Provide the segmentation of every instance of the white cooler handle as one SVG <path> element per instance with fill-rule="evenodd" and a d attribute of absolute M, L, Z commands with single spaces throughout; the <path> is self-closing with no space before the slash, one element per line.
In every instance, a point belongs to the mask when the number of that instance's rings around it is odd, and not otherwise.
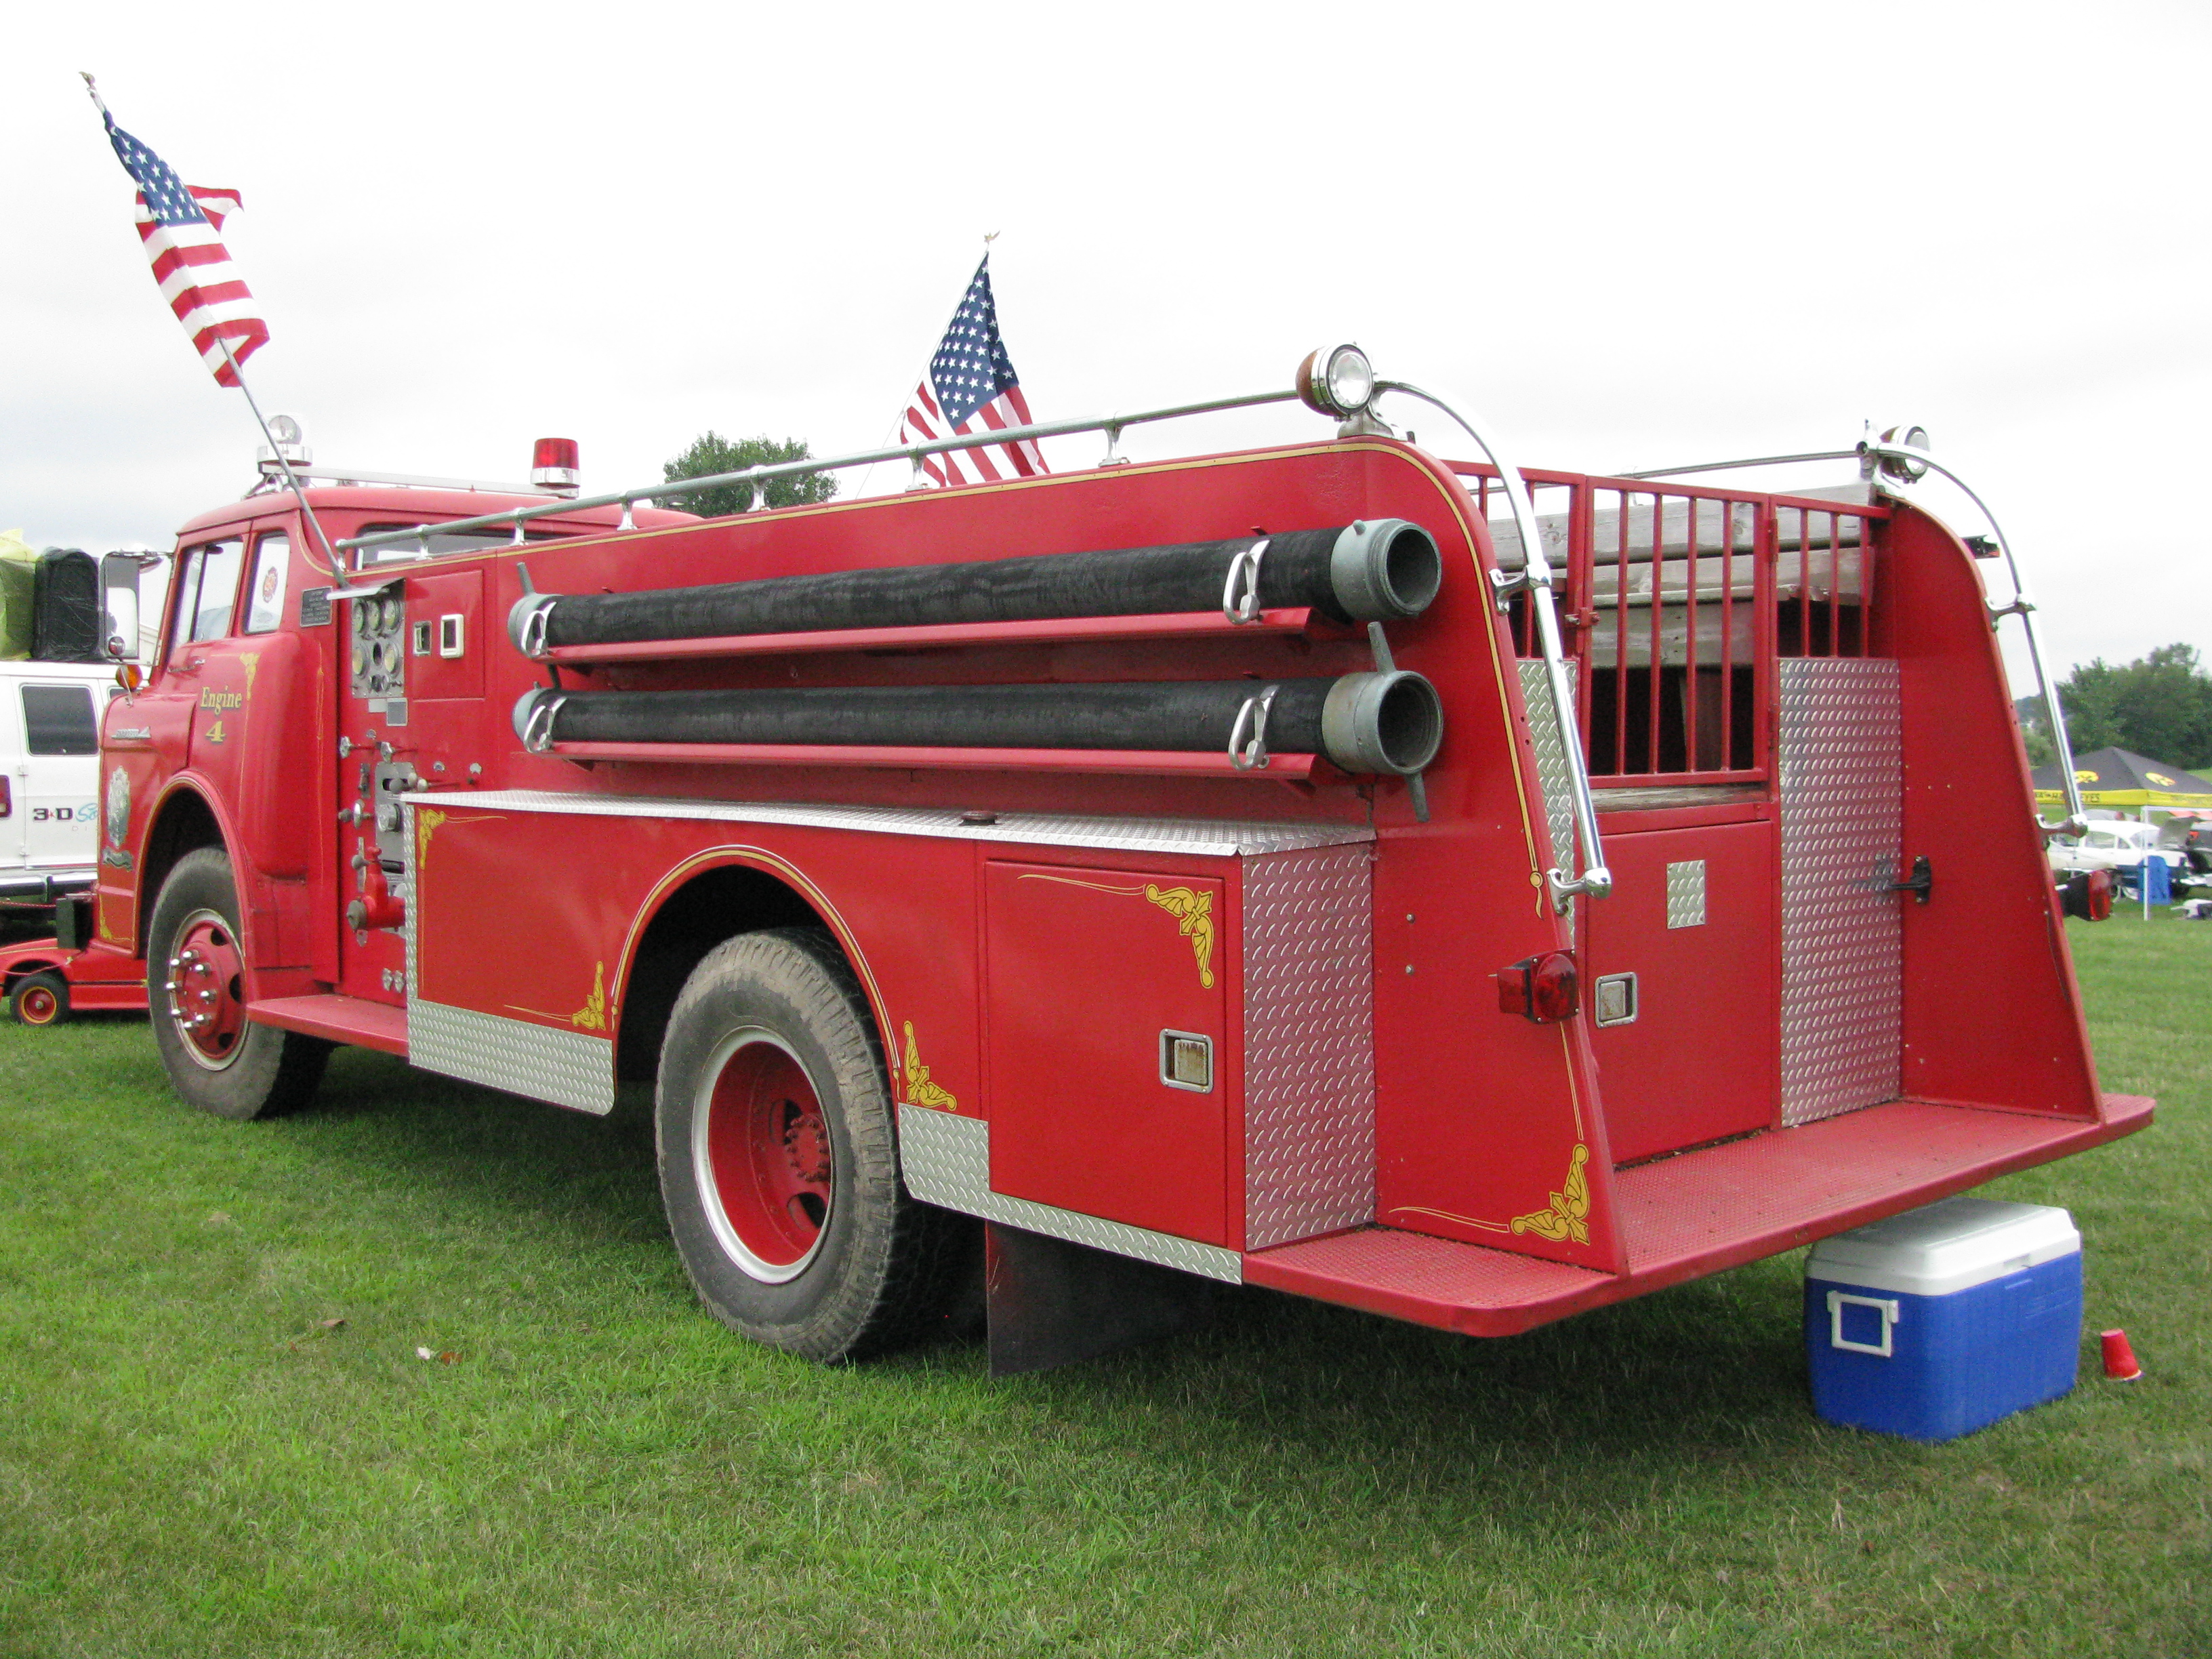
<path fill-rule="evenodd" d="M 1893 1357 L 1893 1332 L 1901 1310 L 1898 1300 L 1865 1297 L 1832 1290 L 1826 1292 L 1826 1303 L 1831 1322 L 1831 1345 L 1833 1348 L 1886 1358 Z M 1842 1309 L 1848 1304 L 1875 1309 L 1882 1317 L 1881 1338 L 1878 1345 L 1848 1340 L 1842 1333 Z"/>

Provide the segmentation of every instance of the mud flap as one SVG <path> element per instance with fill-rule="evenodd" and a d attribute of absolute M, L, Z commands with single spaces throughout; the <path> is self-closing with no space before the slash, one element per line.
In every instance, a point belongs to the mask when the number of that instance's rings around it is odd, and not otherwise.
<path fill-rule="evenodd" d="M 994 1223 L 986 1224 L 985 1278 L 991 1375 L 1000 1377 L 1083 1361 L 1193 1328 L 1210 1315 L 1217 1291 L 1212 1282 L 1191 1274 Z"/>

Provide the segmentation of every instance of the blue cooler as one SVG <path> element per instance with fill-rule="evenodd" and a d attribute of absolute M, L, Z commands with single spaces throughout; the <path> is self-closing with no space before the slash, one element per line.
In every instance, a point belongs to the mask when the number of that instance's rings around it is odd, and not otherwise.
<path fill-rule="evenodd" d="M 1948 1440 L 2069 1392 L 2076 1379 L 2082 1311 L 2081 1241 L 2067 1210 L 1957 1196 L 1822 1241 L 1806 1266 L 1805 1325 L 1814 1409 L 1827 1421 L 1930 1442 Z"/>

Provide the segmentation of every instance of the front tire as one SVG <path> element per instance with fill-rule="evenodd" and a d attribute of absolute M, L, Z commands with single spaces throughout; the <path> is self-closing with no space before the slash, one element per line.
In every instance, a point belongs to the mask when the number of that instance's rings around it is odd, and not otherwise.
<path fill-rule="evenodd" d="M 711 950 L 688 979 L 671 1013 L 658 1073 L 656 1141 L 664 1201 L 676 1245 L 701 1298 L 717 1318 L 752 1338 L 826 1364 L 854 1360 L 905 1341 L 941 1313 L 959 1243 L 952 1217 L 908 1198 L 899 1182 L 895 1124 L 882 1052 L 859 984 L 830 936 L 816 929 L 786 928 L 739 935 Z"/>
<path fill-rule="evenodd" d="M 40 971 L 23 975 L 9 988 L 7 1003 L 9 1013 L 17 1023 L 31 1027 L 46 1027 L 66 1022 L 71 1017 L 68 986 L 61 975 L 51 971 Z"/>
<path fill-rule="evenodd" d="M 240 909 L 228 857 L 220 848 L 203 848 L 184 856 L 170 872 L 155 906 L 148 935 L 149 1009 L 156 1046 L 173 1087 L 191 1104 L 224 1119 L 251 1120 L 291 1110 L 310 1100 L 319 1084 L 331 1045 L 325 1042 L 252 1022 L 246 1017 L 243 943 L 239 927 Z"/>

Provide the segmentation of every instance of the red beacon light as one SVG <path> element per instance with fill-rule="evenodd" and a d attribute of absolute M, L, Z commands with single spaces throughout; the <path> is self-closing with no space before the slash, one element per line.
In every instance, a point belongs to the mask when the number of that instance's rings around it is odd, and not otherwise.
<path fill-rule="evenodd" d="M 1578 1010 L 1578 975 L 1571 952 L 1557 950 L 1526 958 L 1498 972 L 1500 1012 L 1517 1014 L 1536 1024 L 1559 1023 L 1572 1017 Z"/>
<path fill-rule="evenodd" d="M 531 481 L 534 486 L 573 495 L 579 489 L 579 447 L 575 440 L 559 438 L 540 438 L 535 442 Z"/>

